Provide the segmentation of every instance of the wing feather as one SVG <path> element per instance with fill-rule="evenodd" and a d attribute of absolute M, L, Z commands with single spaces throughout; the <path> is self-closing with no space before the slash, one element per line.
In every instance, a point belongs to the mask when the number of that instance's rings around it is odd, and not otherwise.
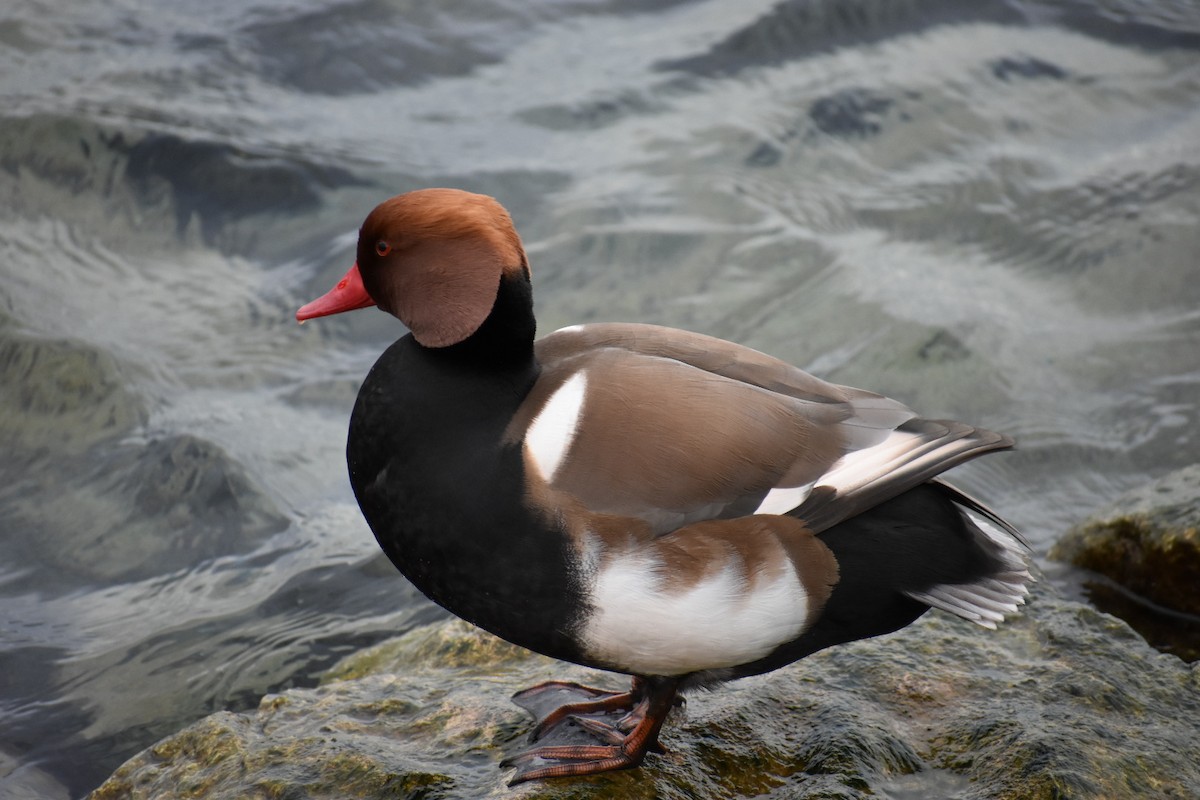
<path fill-rule="evenodd" d="M 542 338 L 535 347 L 545 382 L 559 386 L 579 370 L 589 371 L 589 393 L 573 443 L 554 479 L 554 487 L 573 493 L 591 510 L 639 516 L 661 533 L 698 520 L 758 513 L 785 513 L 802 519 L 818 533 L 980 454 L 1013 446 L 1008 437 L 958 422 L 922 419 L 902 403 L 878 394 L 830 383 L 758 351 L 708 336 L 644 324 L 604 323 L 574 326 Z M 939 482 L 955 501 L 1019 537 L 1011 527 L 981 503 Z M 535 389 L 531 396 L 548 396 L 552 391 Z"/>

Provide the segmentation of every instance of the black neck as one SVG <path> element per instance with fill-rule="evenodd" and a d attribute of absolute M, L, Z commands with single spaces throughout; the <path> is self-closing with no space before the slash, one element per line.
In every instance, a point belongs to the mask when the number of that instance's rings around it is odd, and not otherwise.
<path fill-rule="evenodd" d="M 539 375 L 533 352 L 534 319 L 528 278 L 503 278 L 493 310 L 479 330 L 465 341 L 443 348 L 424 348 L 409 334 L 383 353 L 362 386 L 351 422 L 347 452 L 352 486 L 365 516 L 386 554 L 423 593 L 450 611 L 513 642 L 572 661 L 579 658 L 572 636 L 583 601 L 572 570 L 568 541 L 560 530 L 527 507 L 522 443 L 506 441 L 504 432 Z"/>
<path fill-rule="evenodd" d="M 501 276 L 496 299 L 491 312 L 477 331 L 464 341 L 435 350 L 438 354 L 448 359 L 468 364 L 473 368 L 491 369 L 525 365 L 532 360 L 536 325 L 533 310 L 532 289 L 528 273 L 523 272 L 518 275 L 506 273 Z"/>

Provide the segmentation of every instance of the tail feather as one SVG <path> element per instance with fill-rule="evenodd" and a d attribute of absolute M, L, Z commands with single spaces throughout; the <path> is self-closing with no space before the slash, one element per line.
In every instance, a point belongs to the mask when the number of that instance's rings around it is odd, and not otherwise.
<path fill-rule="evenodd" d="M 939 478 L 936 478 L 927 482 L 948 496 L 954 503 L 983 518 L 1000 529 L 1022 546 L 1021 554 L 1031 549 L 1028 542 L 1020 531 L 991 508 L 973 496 Z"/>
<path fill-rule="evenodd" d="M 942 583 L 920 590 L 905 591 L 908 597 L 976 623 L 992 630 L 1010 614 L 1016 613 L 1025 600 L 1034 579 L 1029 570 L 1027 544 L 1019 532 L 990 509 L 956 489 L 939 481 L 934 485 L 951 495 L 952 500 L 964 508 L 964 519 L 976 545 L 990 556 L 994 563 L 993 571 L 984 577 L 961 583 Z"/>
<path fill-rule="evenodd" d="M 816 537 L 832 551 L 839 568 L 838 580 L 812 628 L 766 657 L 736 669 L 733 678 L 762 673 L 838 644 L 890 633 L 910 624 L 933 606 L 991 629 L 1025 602 L 1030 576 L 1025 545 L 1014 529 L 978 503 L 945 485 L 924 483 L 822 531 Z"/>

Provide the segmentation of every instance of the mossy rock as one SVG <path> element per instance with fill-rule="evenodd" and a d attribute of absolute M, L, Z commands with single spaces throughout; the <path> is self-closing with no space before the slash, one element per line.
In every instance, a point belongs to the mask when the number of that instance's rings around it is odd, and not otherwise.
<path fill-rule="evenodd" d="M 127 798 L 559 798 L 862 798 L 888 796 L 999 799 L 1194 797 L 1200 794 L 1200 769 L 1193 752 L 1200 735 L 1200 673 L 1174 657 L 1158 654 L 1119 620 L 1041 591 L 1026 614 L 992 634 L 936 612 L 899 634 L 824 651 L 784 670 L 691 695 L 684 709 L 673 712 L 661 736 L 668 753 L 651 755 L 639 770 L 509 787 L 499 761 L 525 749 L 530 722 L 508 699 L 514 690 L 555 677 L 619 688 L 624 679 L 531 655 L 457 621 L 429 625 L 355 655 L 331 670 L 322 686 L 267 696 L 252 714 L 215 713 L 132 758 L 92 795 L 92 800 Z"/>
<path fill-rule="evenodd" d="M 1050 552 L 1050 557 L 1089 570 L 1110 581 L 1094 580 L 1087 582 L 1090 599 L 1104 610 L 1126 619 L 1157 647 L 1192 661 L 1200 659 L 1200 464 L 1178 470 L 1120 497 L 1110 506 L 1068 531 Z"/>

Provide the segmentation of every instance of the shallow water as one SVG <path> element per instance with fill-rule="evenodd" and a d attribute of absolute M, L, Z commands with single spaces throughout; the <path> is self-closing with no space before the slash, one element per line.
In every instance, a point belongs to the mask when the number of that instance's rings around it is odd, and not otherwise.
<path fill-rule="evenodd" d="M 494 194 L 511 209 L 531 255 L 542 331 L 581 321 L 624 318 L 691 328 L 756 346 L 826 377 L 897 396 L 927 415 L 958 418 L 1016 435 L 1021 449 L 956 470 L 956 480 L 1007 513 L 1043 554 L 1058 534 L 1120 491 L 1200 458 L 1200 15 L 1191 2 L 630 2 L 463 0 L 435 5 L 398 0 L 137 3 L 123 0 L 73 5 L 19 0 L 0 11 L 0 697 L 0 795 L 59 797 L 86 794 L 127 756 L 213 709 L 250 707 L 265 691 L 309 683 L 340 655 L 438 615 L 381 558 L 353 503 L 343 466 L 344 428 L 359 380 L 398 328 L 375 311 L 296 327 L 293 309 L 328 288 L 350 264 L 356 225 L 379 199 L 421 185 L 451 185 Z M 1051 566 L 1049 578 L 1071 593 L 1076 576 Z"/>

